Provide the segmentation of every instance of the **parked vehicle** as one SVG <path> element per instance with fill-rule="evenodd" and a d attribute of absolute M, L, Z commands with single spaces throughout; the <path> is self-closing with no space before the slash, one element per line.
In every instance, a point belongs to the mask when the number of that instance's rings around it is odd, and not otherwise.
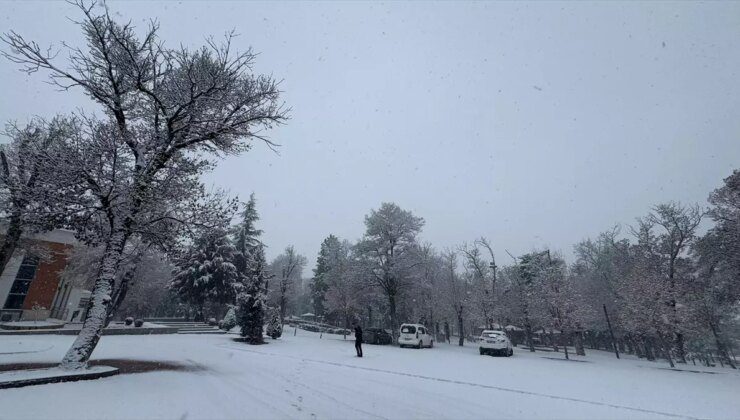
<path fill-rule="evenodd" d="M 478 339 L 480 354 L 483 355 L 489 354 L 494 355 L 501 355 L 509 357 L 513 355 L 513 347 L 510 340 L 503 331 L 493 330 L 484 330 Z"/>
<path fill-rule="evenodd" d="M 387 344 L 392 344 L 393 340 L 392 335 L 387 331 L 383 329 L 379 328 L 368 328 L 363 331 L 363 342 L 369 344 L 378 344 L 382 345 Z"/>
<path fill-rule="evenodd" d="M 399 347 L 407 347 L 407 346 L 419 348 L 426 347 L 432 348 L 434 344 L 433 336 L 430 333 L 422 324 L 402 324 L 400 328 L 400 332 L 398 340 Z"/>

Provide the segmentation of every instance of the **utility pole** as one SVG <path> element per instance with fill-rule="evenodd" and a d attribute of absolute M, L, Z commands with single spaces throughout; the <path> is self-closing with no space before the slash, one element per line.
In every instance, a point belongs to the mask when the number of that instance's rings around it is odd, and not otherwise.
<path fill-rule="evenodd" d="M 618 349 L 616 341 L 614 335 L 613 331 L 608 314 L 607 309 L 605 304 L 603 304 L 603 308 L 606 320 L 609 330 L 611 338 L 612 343 L 616 357 L 618 360 L 620 358 Z"/>

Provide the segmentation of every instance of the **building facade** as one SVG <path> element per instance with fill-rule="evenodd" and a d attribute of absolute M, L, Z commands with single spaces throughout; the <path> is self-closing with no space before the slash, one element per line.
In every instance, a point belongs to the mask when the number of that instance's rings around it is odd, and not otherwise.
<path fill-rule="evenodd" d="M 23 320 L 43 320 L 51 318 L 67 321 L 82 321 L 90 292 L 76 286 L 72 282 L 63 280 L 61 275 L 68 262 L 71 250 L 78 244 L 72 231 L 55 230 L 47 233 L 30 237 L 25 239 L 29 245 L 16 251 L 0 276 L 0 322 L 7 322 Z"/>

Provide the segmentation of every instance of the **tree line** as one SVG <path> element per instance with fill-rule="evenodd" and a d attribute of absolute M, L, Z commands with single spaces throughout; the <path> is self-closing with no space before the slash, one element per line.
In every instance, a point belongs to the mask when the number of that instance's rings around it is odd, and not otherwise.
<path fill-rule="evenodd" d="M 660 204 L 627 228 L 616 227 L 574 245 L 575 260 L 568 264 L 558 252 L 543 248 L 519 256 L 507 255 L 510 263 L 497 267 L 492 243 L 484 238 L 440 251 L 418 239 L 425 221 L 393 203 L 384 203 L 365 217 L 366 233 L 354 244 L 330 235 L 322 243 L 308 291 L 315 314 L 347 325 L 352 318 L 361 318 L 368 324 L 397 329 L 400 322 L 421 322 L 440 332 L 439 322 L 449 323 L 457 333 L 460 344 L 479 327 L 505 329 L 514 335 L 521 334 L 523 343 L 533 352 L 537 345 L 563 346 L 568 358 L 568 345 L 573 345 L 577 354 L 585 354 L 584 345 L 634 354 L 652 361 L 659 356 L 671 364 L 699 361 L 710 365 L 716 356 L 722 364 L 735 368 L 734 347 L 740 334 L 740 171 L 735 171 L 709 197 L 710 209 L 672 203 Z M 712 224 L 703 234 L 698 231 L 703 219 Z"/>

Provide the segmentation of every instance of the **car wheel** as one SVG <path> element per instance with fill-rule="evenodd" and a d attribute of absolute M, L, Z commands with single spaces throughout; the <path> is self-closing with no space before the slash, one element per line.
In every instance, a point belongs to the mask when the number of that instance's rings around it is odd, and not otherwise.
<path fill-rule="evenodd" d="M 513 355 L 513 349 L 509 349 L 507 356 L 508 357 L 514 356 Z"/>
<path fill-rule="evenodd" d="M 421 349 L 422 347 L 422 341 L 420 340 L 417 345 L 416 347 L 417 349 Z"/>
<path fill-rule="evenodd" d="M 485 353 L 483 348 L 479 348 L 480 355 L 484 355 Z"/>

